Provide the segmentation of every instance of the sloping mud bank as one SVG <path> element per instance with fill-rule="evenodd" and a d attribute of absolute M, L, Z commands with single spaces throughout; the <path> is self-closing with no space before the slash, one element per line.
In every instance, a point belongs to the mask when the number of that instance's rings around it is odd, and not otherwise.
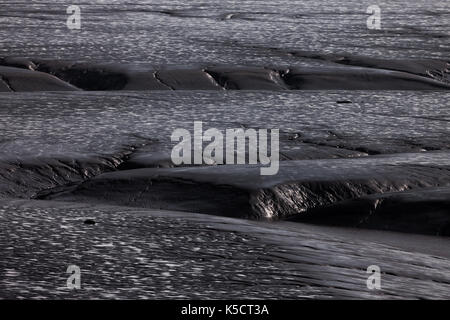
<path fill-rule="evenodd" d="M 447 207 L 448 203 L 448 193 L 441 193 L 435 200 L 431 197 L 429 201 L 435 206 L 414 206 L 409 199 L 407 191 L 435 187 L 450 185 L 450 158 L 447 152 L 422 154 L 404 154 L 345 159 L 335 159 L 292 161 L 281 161 L 279 174 L 272 176 L 260 176 L 259 169 L 251 166 L 232 166 L 194 167 L 165 169 L 161 168 L 126 170 L 102 174 L 80 184 L 45 191 L 38 195 L 39 199 L 109 204 L 138 207 L 196 212 L 243 218 L 264 219 L 281 219 L 293 216 L 320 223 L 322 216 L 326 224 L 328 218 L 334 213 L 333 219 L 340 225 L 365 226 L 364 222 L 359 225 L 354 221 L 374 213 L 365 207 L 371 207 L 368 195 L 376 195 L 380 198 L 387 192 L 396 192 L 408 203 L 399 214 L 395 214 L 395 205 L 388 206 L 366 225 L 373 228 L 386 229 L 385 225 L 389 225 L 392 230 L 421 233 L 446 235 L 450 217 Z M 352 209 L 355 205 L 345 203 L 352 200 L 361 205 L 356 209 Z M 311 218 L 318 209 L 324 211 L 328 210 L 328 215 L 321 212 L 315 217 Z M 359 212 L 352 221 L 349 217 L 353 211 Z M 435 217 L 430 217 L 430 209 L 435 210 Z M 360 204 L 365 201 L 369 203 L 365 206 Z M 411 223 L 412 219 L 422 223 Z M 404 212 L 411 210 L 409 215 Z"/>
<path fill-rule="evenodd" d="M 290 68 L 230 66 L 187 66 L 183 68 L 171 67 L 138 70 L 121 65 L 107 64 L 95 64 L 8 57 L 0 60 L 0 75 L 4 81 L 0 86 L 0 91 L 32 91 L 81 90 L 93 91 L 130 90 L 144 91 L 153 90 L 300 90 L 449 90 L 450 86 L 447 80 L 448 63 L 444 61 L 426 62 L 420 61 L 400 62 L 386 60 L 366 59 L 351 59 L 323 56 L 318 58 L 349 65 L 345 67 L 296 67 Z"/>

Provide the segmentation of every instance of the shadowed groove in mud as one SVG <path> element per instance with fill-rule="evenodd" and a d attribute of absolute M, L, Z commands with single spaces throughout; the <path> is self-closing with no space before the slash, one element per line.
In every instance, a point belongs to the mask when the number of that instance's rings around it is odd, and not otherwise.
<path fill-rule="evenodd" d="M 8 80 L 5 77 L 1 76 L 0 77 L 0 92 L 12 92 L 14 91 L 11 87 Z"/>
<path fill-rule="evenodd" d="M 5 85 L 8 90 L 5 91 L 22 92 L 45 91 L 76 91 L 80 89 L 52 75 L 37 71 L 33 71 L 20 68 L 0 66 L 0 75 L 1 83 Z"/>
<path fill-rule="evenodd" d="M 133 153 L 120 164 L 112 183 L 106 180 L 101 189 L 110 189 L 109 198 L 97 199 L 98 193 L 92 193 L 82 201 L 107 203 L 114 201 L 133 202 L 132 206 L 161 207 L 174 206 L 178 202 L 177 210 L 257 218 L 269 215 L 264 210 L 254 207 L 251 196 L 261 194 L 258 204 L 266 203 L 275 219 L 294 213 L 313 213 L 312 208 L 319 208 L 364 196 L 362 182 L 372 194 L 402 190 L 404 182 L 415 189 L 442 186 L 448 183 L 448 121 L 447 92 L 395 92 L 391 93 L 325 92 L 321 95 L 308 92 L 193 92 L 180 91 L 152 93 L 136 92 L 95 92 L 20 94 L 9 94 L 1 108 L 3 131 L 2 149 L 24 163 L 38 156 L 46 156 L 52 167 L 51 159 L 65 159 L 78 161 L 85 155 L 114 155 L 123 145 L 132 145 L 135 137 L 140 137 L 149 144 Z M 283 167 L 289 167 L 288 174 L 277 180 L 258 180 L 259 168 L 208 167 L 204 168 L 170 168 L 170 133 L 173 128 L 190 128 L 192 119 L 204 119 L 209 127 L 225 128 L 230 126 L 250 128 L 279 127 L 283 129 L 280 137 Z M 37 193 L 42 197 L 73 197 L 78 202 L 82 196 L 78 189 L 76 198 L 71 193 L 84 178 L 77 173 L 74 180 L 52 179 L 53 175 L 60 175 L 48 169 L 44 162 L 33 167 L 34 173 L 21 174 L 21 168 L 14 168 L 16 176 L 10 179 L 24 184 L 9 189 L 17 191 L 17 197 L 30 197 Z M 372 170 L 373 176 L 350 176 L 354 170 Z M 99 184 L 105 175 L 86 181 L 85 186 Z M 391 166 L 381 170 L 377 164 L 384 158 Z M 315 202 L 302 204 L 301 196 L 310 196 Z M 406 155 L 369 156 L 375 154 L 398 153 L 411 152 Z M 346 162 L 353 170 L 341 171 Z M 314 173 L 321 172 L 320 180 L 314 180 Z M 430 232 L 424 224 L 418 232 Z M 131 169 L 155 167 L 153 171 Z M 253 110 L 262 110 L 255 120 Z M 146 182 L 144 178 L 150 171 L 153 175 Z M 35 177 L 36 181 L 26 180 L 23 176 Z M 422 208 L 415 215 L 428 214 Z M 336 174 L 345 172 L 350 175 L 341 177 Z M 142 177 L 132 177 L 137 171 Z M 36 184 L 36 189 L 30 188 L 31 183 Z M 342 167 L 332 168 L 339 162 Z M 301 188 L 295 186 L 300 179 Z M 442 150 L 433 153 L 425 150 Z M 331 158 L 341 159 L 335 163 Z M 172 117 L 181 119 L 168 121 Z M 375 224 L 384 227 L 380 221 Z M 39 184 L 40 179 L 47 183 Z"/>
<path fill-rule="evenodd" d="M 84 155 L 77 158 L 61 157 L 51 158 L 37 157 L 39 158 L 11 159 L 6 158 L 0 159 L 0 198 L 31 198 L 35 197 L 37 193 L 41 193 L 53 188 L 68 185 L 92 178 L 102 173 L 116 170 L 136 149 L 136 146 L 131 146 L 111 155 Z"/>
<path fill-rule="evenodd" d="M 396 192 L 380 193 L 342 201 L 331 204 L 331 205 L 314 208 L 306 215 L 299 215 L 291 218 L 291 220 L 312 223 L 316 223 L 337 226 L 358 227 L 398 231 L 406 231 L 414 233 L 420 233 L 444 236 L 450 236 L 450 186 L 446 186 L 437 188 L 425 188 Z"/>
<path fill-rule="evenodd" d="M 427 59 L 393 60 L 360 56 L 345 54 L 321 54 L 312 52 L 298 51 L 293 51 L 289 54 L 299 57 L 326 61 L 344 65 L 380 69 L 399 71 L 430 78 L 445 83 L 450 83 L 450 61 L 431 59 Z"/>
<path fill-rule="evenodd" d="M 57 188 L 38 195 L 38 198 L 67 201 L 79 201 L 140 207 L 205 213 L 244 218 L 263 219 L 278 219 L 294 216 L 310 215 L 313 209 L 326 207 L 346 200 L 355 199 L 368 195 L 449 185 L 450 179 L 450 166 L 448 153 L 432 153 L 428 154 L 402 154 L 391 156 L 380 156 L 339 160 L 332 159 L 309 161 L 285 161 L 281 163 L 279 176 L 259 176 L 258 168 L 247 166 L 232 166 L 198 167 L 163 169 L 135 169 L 103 174 L 75 186 Z M 435 234 L 437 229 L 418 225 L 418 232 L 429 233 L 431 228 Z M 441 227 L 450 221 L 450 214 L 443 217 Z M 408 231 L 408 225 L 404 223 L 402 231 Z M 401 229 L 399 223 L 392 227 Z M 383 218 L 378 222 L 384 226 Z"/>
<path fill-rule="evenodd" d="M 450 86 L 444 74 L 447 70 L 448 63 L 436 61 L 414 61 L 407 63 L 400 61 L 397 69 L 395 61 L 370 59 L 355 60 L 318 56 L 322 59 L 327 59 L 334 62 L 346 64 L 351 66 L 345 68 L 329 67 L 276 68 L 233 66 L 212 66 L 177 68 L 169 68 L 157 70 L 129 70 L 124 66 L 109 64 L 98 65 L 94 64 L 7 57 L 0 61 L 0 75 L 5 79 L 15 79 L 20 75 L 18 86 L 14 91 L 23 91 L 38 90 L 43 91 L 80 89 L 89 91 L 122 90 L 267 90 L 275 91 L 280 90 L 449 90 Z M 55 78 L 61 80 L 60 86 L 41 86 L 37 85 L 30 87 L 21 83 L 29 81 L 29 78 L 55 82 Z M 444 64 L 447 68 L 443 69 L 428 69 L 427 64 L 436 67 Z M 435 76 L 439 70 L 443 74 L 440 78 Z M 310 56 L 317 59 L 316 54 Z M 361 61 L 372 61 L 367 63 Z"/>

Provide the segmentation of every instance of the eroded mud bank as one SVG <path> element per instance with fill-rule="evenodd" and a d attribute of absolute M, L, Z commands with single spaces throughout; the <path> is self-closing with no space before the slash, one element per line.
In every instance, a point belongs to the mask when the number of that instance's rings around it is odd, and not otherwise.
<path fill-rule="evenodd" d="M 170 67 L 138 70 L 124 66 L 111 64 L 95 64 L 9 57 L 0 60 L 1 91 L 34 91 L 85 90 L 92 91 L 115 90 L 446 90 L 450 89 L 448 78 L 449 62 L 438 60 L 423 60 L 399 61 L 357 57 L 351 58 L 339 56 L 323 56 L 311 54 L 303 54 L 302 58 L 310 57 L 348 66 L 310 67 L 286 67 L 282 68 L 272 67 L 218 66 L 202 66 Z"/>
<path fill-rule="evenodd" d="M 439 193 L 436 198 L 430 197 L 429 202 L 435 205 L 431 208 L 426 205 L 414 205 L 414 201 L 418 201 L 414 194 L 408 193 L 400 197 L 404 204 L 402 213 L 397 213 L 397 205 L 383 206 L 383 210 L 371 203 L 367 195 L 377 195 L 372 202 L 379 198 L 389 197 L 382 194 L 396 192 L 401 195 L 408 190 L 422 190 L 426 188 L 445 186 L 450 183 L 450 154 L 446 152 L 389 155 L 358 158 L 292 161 L 282 161 L 278 175 L 272 176 L 261 176 L 258 168 L 250 166 L 239 166 L 233 165 L 163 169 L 159 168 L 126 170 L 103 174 L 79 184 L 45 191 L 36 197 L 41 199 L 122 205 L 127 206 L 206 213 L 243 218 L 264 219 L 281 219 L 293 216 L 302 219 L 320 222 L 322 217 L 335 220 L 337 225 L 358 226 L 421 233 L 447 235 L 447 229 L 450 224 L 447 193 Z M 336 215 L 321 213 L 311 218 L 318 209 L 328 210 Z M 358 223 L 371 215 L 375 217 L 371 221 Z M 355 204 L 367 202 L 366 206 L 361 205 L 355 209 Z M 350 220 L 353 211 L 359 214 Z M 430 215 L 430 211 L 435 211 L 435 215 Z"/>
<path fill-rule="evenodd" d="M 446 188 L 450 185 L 449 166 L 448 116 L 445 107 L 448 100 L 444 92 L 422 92 L 364 93 L 351 91 L 323 93 L 320 97 L 311 92 L 208 92 L 164 91 L 157 94 L 138 92 L 53 93 L 7 94 L 1 109 L 4 129 L 1 144 L 4 152 L 0 162 L 1 198 L 66 200 L 89 203 L 122 205 L 154 209 L 166 209 L 254 219 L 292 219 L 318 224 L 328 224 L 440 235 L 447 235 L 449 216 Z M 260 177 L 260 167 L 249 165 L 173 165 L 170 155 L 173 144 L 170 140 L 171 131 L 177 128 L 192 129 L 192 120 L 205 119 L 204 128 L 280 128 L 280 172 L 272 177 Z"/>

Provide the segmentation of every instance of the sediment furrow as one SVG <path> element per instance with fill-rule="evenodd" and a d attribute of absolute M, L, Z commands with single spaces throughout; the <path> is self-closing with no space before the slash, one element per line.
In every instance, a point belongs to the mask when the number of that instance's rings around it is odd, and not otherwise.
<path fill-rule="evenodd" d="M 124 66 L 108 64 L 95 64 L 42 60 L 30 60 L 14 58 L 3 59 L 0 75 L 14 76 L 14 90 L 19 91 L 73 90 L 77 88 L 88 91 L 131 90 L 216 90 L 223 88 L 227 90 L 269 90 L 273 91 L 284 90 L 449 90 L 450 86 L 444 75 L 448 68 L 434 69 L 429 68 L 441 66 L 435 61 L 428 62 L 416 61 L 407 63 L 400 61 L 398 69 L 395 62 L 385 60 L 341 58 L 311 55 L 315 59 L 321 59 L 348 65 L 348 68 L 336 67 L 310 67 L 280 68 L 233 66 L 209 66 L 178 68 L 168 68 L 160 70 L 129 70 Z M 30 85 L 31 79 L 40 79 L 46 83 Z M 432 76 L 440 73 L 440 77 Z"/>
<path fill-rule="evenodd" d="M 279 173 L 274 176 L 260 176 L 259 167 L 228 165 L 208 167 L 158 168 L 126 170 L 103 174 L 70 188 L 61 188 L 39 195 L 38 198 L 65 201 L 80 201 L 90 203 L 112 204 L 157 209 L 176 210 L 255 219 L 283 219 L 289 217 L 308 217 L 318 208 L 324 208 L 347 200 L 356 199 L 369 195 L 445 186 L 450 184 L 450 164 L 447 152 L 423 154 L 401 154 L 389 156 L 372 156 L 359 158 L 292 161 L 281 161 Z M 450 221 L 450 215 L 444 215 L 436 228 L 425 225 L 417 225 L 419 233 L 436 233 Z M 391 225 L 408 232 L 408 223 L 397 222 Z M 427 215 L 426 211 L 418 208 L 416 215 Z M 374 225 L 384 225 L 384 219 L 381 217 Z M 444 206 L 446 201 L 439 201 L 438 206 Z M 435 220 L 429 223 L 437 224 Z"/>

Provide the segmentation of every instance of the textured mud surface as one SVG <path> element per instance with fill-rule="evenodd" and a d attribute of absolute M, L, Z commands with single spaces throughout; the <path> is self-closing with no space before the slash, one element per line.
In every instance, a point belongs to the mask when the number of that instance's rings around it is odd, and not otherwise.
<path fill-rule="evenodd" d="M 408 61 L 405 68 L 408 72 L 392 70 L 390 65 L 386 64 L 387 69 L 377 68 L 377 66 L 384 67 L 383 63 L 370 63 L 361 58 L 360 64 L 372 66 L 372 68 L 350 66 L 346 67 L 301 67 L 280 69 L 264 67 L 215 67 L 203 66 L 192 69 L 187 69 L 147 70 L 131 71 L 122 66 L 108 66 L 81 64 L 66 62 L 16 58 L 10 57 L 0 61 L 0 75 L 3 83 L 2 91 L 22 92 L 35 91 L 66 91 L 85 90 L 89 91 L 112 90 L 156 91 L 163 90 L 269 90 L 273 91 L 286 90 L 450 90 L 448 78 L 450 63 L 438 60 L 426 61 Z M 400 70 L 405 62 L 399 60 Z"/>
<path fill-rule="evenodd" d="M 450 298 L 450 211 L 449 10 L 447 1 L 382 2 L 382 30 L 367 30 L 367 3 L 356 1 L 263 1 L 157 2 L 93 1 L 81 3 L 82 29 L 69 31 L 66 26 L 68 0 L 22 2 L 0 1 L 0 298 L 90 298 L 94 299 L 229 298 L 311 299 L 316 298 L 435 299 Z M 260 177 L 260 167 L 252 165 L 174 165 L 169 156 L 175 143 L 169 138 L 175 129 L 193 130 L 194 121 L 203 121 L 203 129 L 280 129 L 280 170 L 276 176 Z M 367 269 L 372 264 L 382 268 L 382 290 L 367 290 Z M 70 290 L 66 287 L 68 265 L 81 267 L 82 290 Z"/>
<path fill-rule="evenodd" d="M 386 234 L 359 235 L 347 230 L 319 228 L 297 224 L 266 224 L 242 220 L 191 214 L 62 203 L 15 201 L 0 204 L 0 218 L 3 228 L 0 238 L 2 276 L 0 282 L 0 289 L 3 298 L 92 298 L 96 299 L 131 298 L 199 298 L 216 299 L 271 298 L 282 299 L 345 298 L 350 299 L 373 298 L 410 299 L 425 298 L 449 298 L 450 284 L 448 254 L 440 252 L 442 247 L 449 247 L 448 239 Z M 366 268 L 373 264 L 379 265 L 383 271 L 382 291 L 368 290 Z M 73 291 L 66 288 L 67 277 L 66 270 L 73 263 L 81 268 L 82 289 Z M 96 221 L 95 225 L 85 224 L 86 219 Z M 413 250 L 406 243 L 416 246 Z M 358 237 L 365 242 L 354 241 Z"/>
<path fill-rule="evenodd" d="M 13 197 L 78 201 L 156 209 L 177 210 L 243 218 L 270 219 L 292 218 L 320 223 L 322 217 L 329 225 L 331 215 L 337 225 L 360 226 L 408 232 L 446 235 L 449 221 L 446 193 L 439 191 L 449 186 L 449 149 L 446 93 L 431 92 L 427 93 L 395 92 L 387 96 L 382 92 L 368 93 L 346 91 L 342 94 L 331 92 L 317 96 L 314 92 L 295 93 L 257 92 L 227 93 L 188 92 L 151 94 L 121 93 L 30 94 L 19 97 L 11 95 L 1 108 L 3 127 L 3 154 L 1 160 L 1 194 L 4 199 Z M 280 140 L 281 160 L 279 172 L 273 176 L 260 176 L 260 165 L 174 166 L 170 158 L 171 148 L 176 144 L 170 140 L 171 132 L 177 128 L 192 130 L 193 121 L 204 120 L 204 128 L 281 128 Z M 396 206 L 377 206 L 384 193 L 400 196 L 410 214 L 399 214 Z M 415 196 L 402 197 L 403 193 L 430 196 L 432 207 L 415 205 Z M 352 221 L 345 218 L 357 203 L 366 203 Z M 317 209 L 329 211 L 327 215 L 315 213 Z M 369 224 L 364 222 L 369 215 L 373 218 Z M 255 113 L 248 112 L 250 102 Z M 429 216 L 435 209 L 440 213 Z M 347 103 L 340 103 L 344 95 Z"/>

